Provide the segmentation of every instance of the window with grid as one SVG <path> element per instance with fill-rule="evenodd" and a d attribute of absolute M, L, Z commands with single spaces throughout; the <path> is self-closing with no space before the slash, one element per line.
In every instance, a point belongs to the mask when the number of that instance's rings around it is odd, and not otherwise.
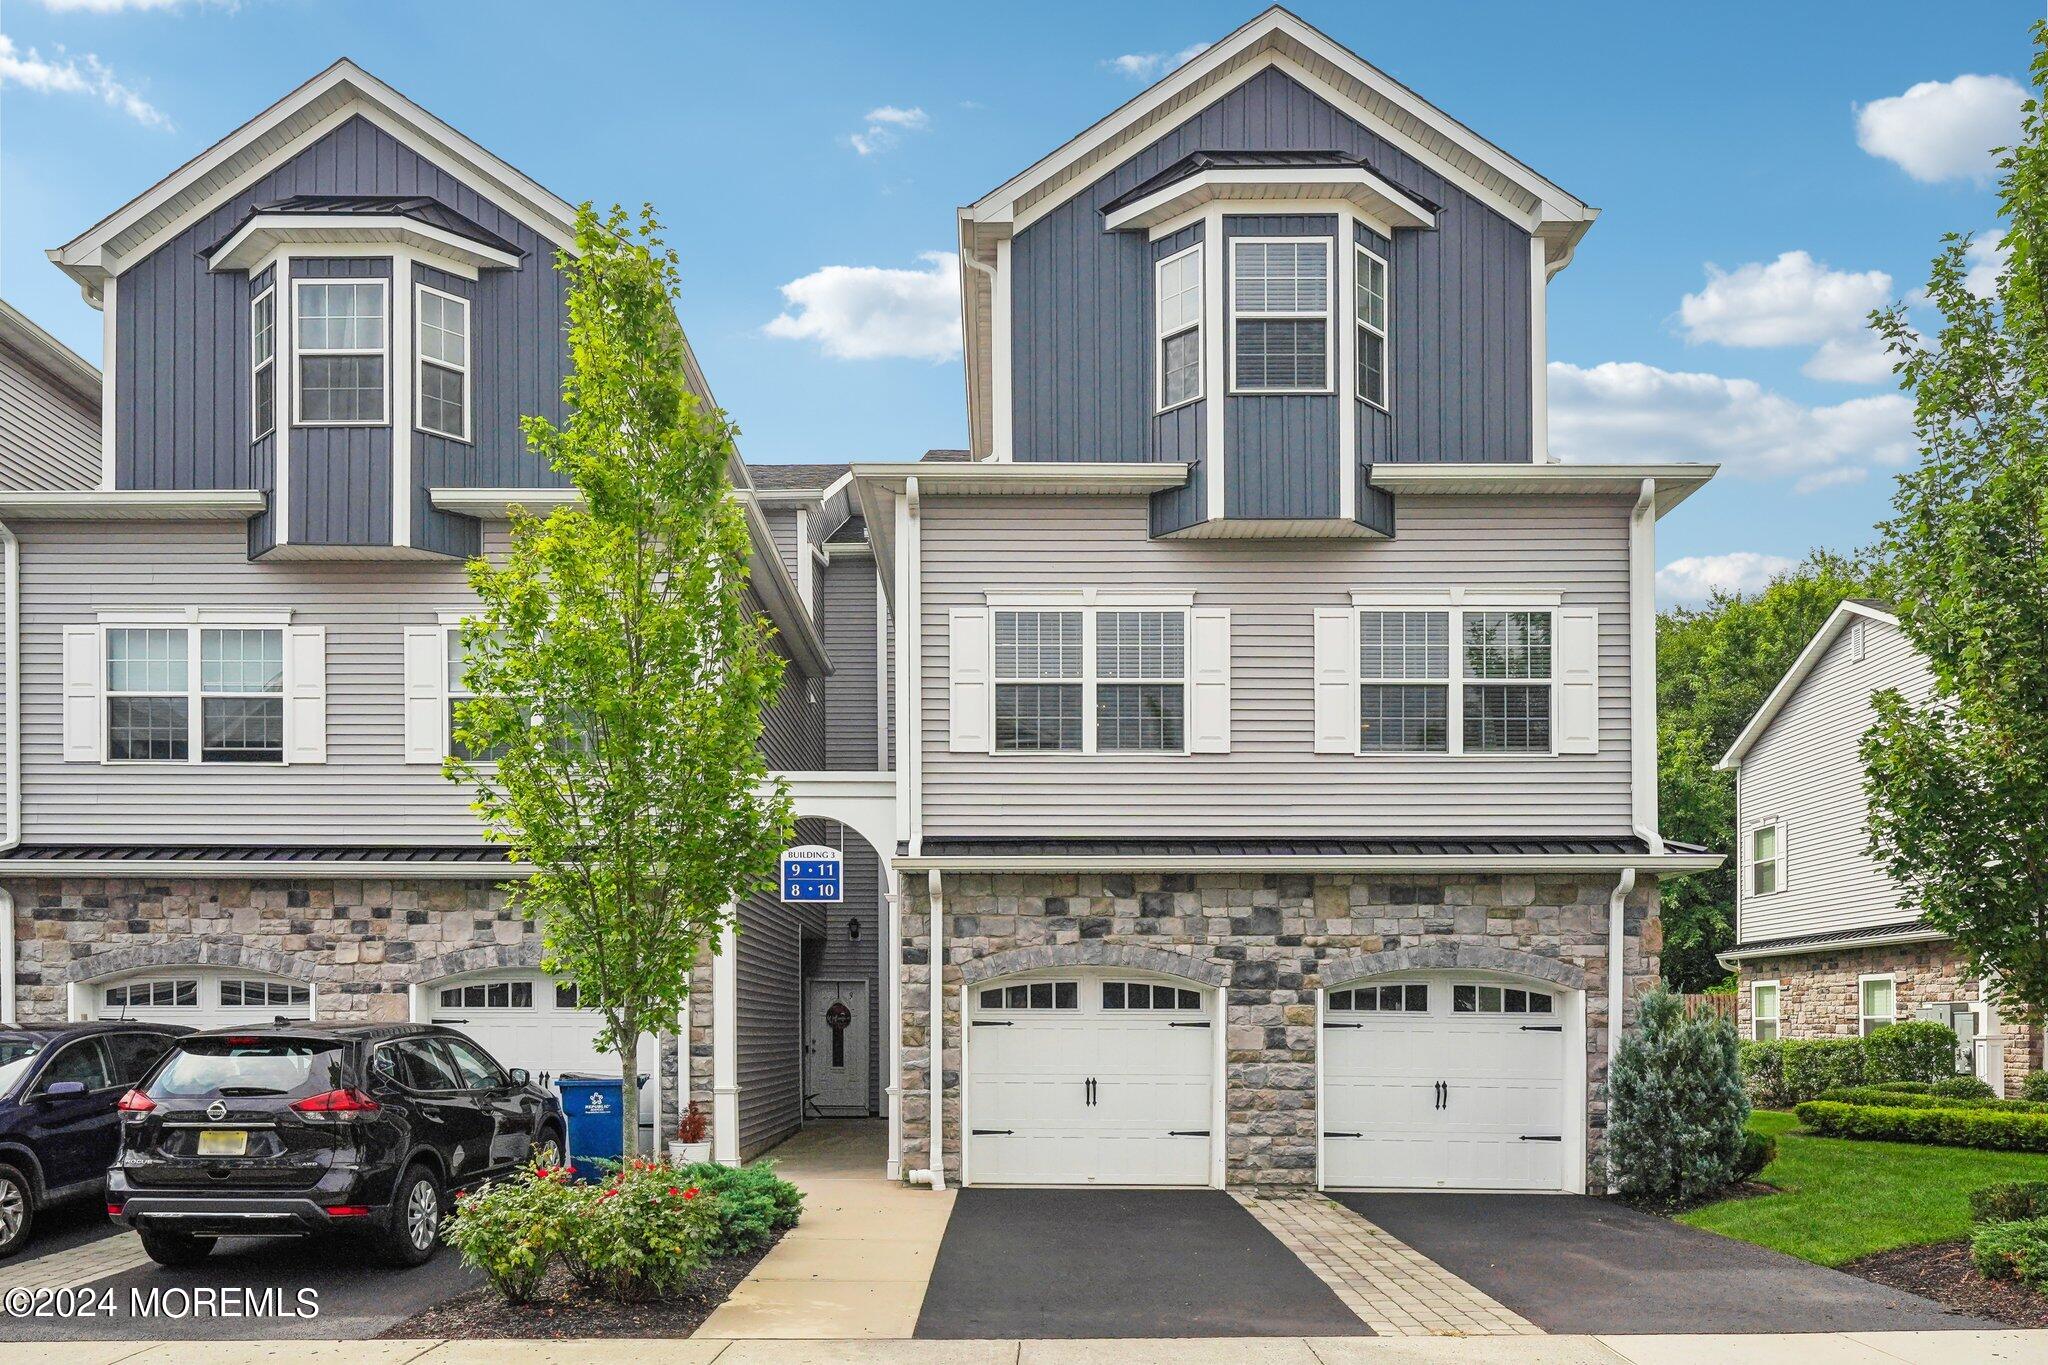
<path fill-rule="evenodd" d="M 985 1010 L 1078 1010 L 1078 983 L 1073 981 L 1039 982 L 984 988 L 978 994 L 979 1009 Z"/>
<path fill-rule="evenodd" d="M 304 1007 L 310 1002 L 309 988 L 303 985 L 256 979 L 227 979 L 220 983 L 221 1006 L 264 1007 Z"/>
<path fill-rule="evenodd" d="M 1367 986 L 1332 992 L 1328 1000 L 1328 1008 L 1333 1011 L 1396 1013 L 1427 1013 L 1430 1007 L 1429 988 L 1426 984 L 1393 984 L 1378 986 Z"/>
<path fill-rule="evenodd" d="M 372 425 L 386 422 L 386 282 L 382 280 L 313 280 L 297 282 L 295 297 L 298 387 L 296 422 L 312 425 Z"/>
<path fill-rule="evenodd" d="M 533 984 L 528 981 L 499 981 L 486 983 L 476 983 L 444 988 L 440 992 L 440 1005 L 446 1008 L 484 1009 L 528 1009 L 533 1007 Z"/>
<path fill-rule="evenodd" d="M 185 761 L 190 755 L 189 632 L 185 627 L 114 628 L 106 632 L 107 686 L 107 757 L 115 761 Z"/>
<path fill-rule="evenodd" d="M 1077 751 L 1084 749 L 1083 613 L 1078 610 L 998 610 L 995 614 L 994 651 L 995 707 L 995 748 L 1000 752 Z"/>
<path fill-rule="evenodd" d="M 1548 611 L 1476 610 L 1463 612 L 1463 747 L 1465 752 L 1547 753 L 1551 748 L 1552 617 Z"/>
<path fill-rule="evenodd" d="M 196 979 L 161 979 L 116 985 L 105 988 L 104 998 L 106 1006 L 116 1009 L 135 1008 L 198 1007 L 198 984 Z"/>
<path fill-rule="evenodd" d="M 1159 377 L 1158 407 L 1162 411 L 1202 397 L 1202 247 L 1198 245 L 1158 262 L 1155 268 Z"/>
<path fill-rule="evenodd" d="M 455 757 L 473 761 L 494 761 L 501 756 L 502 749 L 473 750 L 458 737 L 456 721 L 457 704 L 475 698 L 466 678 L 467 654 L 461 626 L 450 626 L 445 633 L 445 669 L 444 686 L 448 752 Z"/>
<path fill-rule="evenodd" d="M 1860 1006 L 1860 1034 L 1867 1036 L 1879 1028 L 1896 1022 L 1896 993 L 1895 978 L 1889 975 L 1860 978 L 1859 984 Z"/>
<path fill-rule="evenodd" d="M 1102 1008 L 1106 1010 L 1161 1011 L 1197 1011 L 1203 1008 L 1202 994 L 1197 990 L 1156 983 L 1117 981 L 1105 981 L 1101 985 Z"/>
<path fill-rule="evenodd" d="M 1751 833 L 1751 893 L 1755 895 L 1773 894 L 1783 886 L 1783 833 L 1781 825 L 1771 824 L 1755 828 Z"/>
<path fill-rule="evenodd" d="M 277 629 L 211 628 L 200 631 L 201 762 L 221 763 L 282 762 L 284 754 L 283 667 L 283 632 Z"/>
<path fill-rule="evenodd" d="M 1449 747 L 1450 619 L 1448 610 L 1372 611 L 1359 613 L 1359 651 L 1361 750 L 1368 752 L 1447 752 Z"/>
<path fill-rule="evenodd" d="M 1779 1036 L 1779 986 L 1776 982 L 1764 983 L 1752 984 L 1752 1039 L 1760 1041 L 1776 1040 Z"/>
<path fill-rule="evenodd" d="M 276 346 L 275 323 L 275 290 L 265 289 L 251 304 L 252 407 L 252 439 L 259 439 L 273 431 L 275 424 L 275 356 Z"/>
<path fill-rule="evenodd" d="M 1326 392 L 1329 387 L 1330 242 L 1325 239 L 1238 239 L 1232 242 L 1233 386 L 1239 392 Z"/>
<path fill-rule="evenodd" d="M 469 439 L 469 303 L 465 300 L 420 285 L 416 290 L 419 409 L 418 422 L 422 430 L 458 440 Z"/>
<path fill-rule="evenodd" d="M 1383 409 L 1388 406 L 1387 379 L 1388 299 L 1386 262 L 1361 246 L 1357 251 L 1355 294 L 1355 313 L 1357 332 L 1357 397 Z"/>
<path fill-rule="evenodd" d="M 1186 620 L 1183 611 L 1103 610 L 1096 614 L 1096 743 L 1098 750 L 1144 750 L 1177 752 L 1184 747 Z"/>
<path fill-rule="evenodd" d="M 1554 1008 L 1554 999 L 1550 994 L 1536 990 L 1486 985 L 1453 985 L 1453 1012 L 1487 1014 L 1551 1014 Z"/>

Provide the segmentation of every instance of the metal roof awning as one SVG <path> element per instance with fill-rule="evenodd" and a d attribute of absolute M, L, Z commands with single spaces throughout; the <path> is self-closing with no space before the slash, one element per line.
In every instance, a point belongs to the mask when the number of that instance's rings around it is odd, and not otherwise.
<path fill-rule="evenodd" d="M 901 869 L 1119 871 L 1138 870 L 1399 871 L 1618 871 L 1626 866 L 1656 872 L 1703 871 L 1720 865 L 1723 855 L 1696 846 L 1670 843 L 1658 854 L 1636 836 L 1591 835 L 1536 838 L 1509 836 L 1151 839 L 1121 838 L 1022 838 L 1002 836 L 926 837 L 915 854 L 899 856 L 894 862 Z"/>

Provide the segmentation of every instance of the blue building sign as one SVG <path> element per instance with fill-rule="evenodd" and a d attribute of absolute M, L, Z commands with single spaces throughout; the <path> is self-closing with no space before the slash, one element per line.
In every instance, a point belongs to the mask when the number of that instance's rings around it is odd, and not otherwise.
<path fill-rule="evenodd" d="M 781 859 L 782 900 L 786 903 L 840 903 L 843 899 L 843 857 L 840 851 L 829 846 L 797 846 L 784 852 Z"/>

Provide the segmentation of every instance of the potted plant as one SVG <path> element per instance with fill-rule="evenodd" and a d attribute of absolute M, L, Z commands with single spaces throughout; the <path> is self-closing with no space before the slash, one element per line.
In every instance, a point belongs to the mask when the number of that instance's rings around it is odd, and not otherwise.
<path fill-rule="evenodd" d="M 711 1161 L 711 1144 L 707 1137 L 708 1119 L 697 1102 L 692 1101 L 680 1119 L 676 1139 L 669 1144 L 670 1162 L 678 1167 Z"/>

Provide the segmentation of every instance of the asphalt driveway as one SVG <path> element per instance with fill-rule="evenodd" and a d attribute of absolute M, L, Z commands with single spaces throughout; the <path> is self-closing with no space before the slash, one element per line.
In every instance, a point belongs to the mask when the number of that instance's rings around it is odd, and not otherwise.
<path fill-rule="evenodd" d="M 1557 1195 L 1346 1193 L 1332 1197 L 1546 1331 L 1601 1334 L 1879 1331 L 1984 1328 L 1997 1325 L 1947 1312 L 1936 1303 L 1855 1277 L 1595 1198 Z"/>
<path fill-rule="evenodd" d="M 965 1189 L 959 1191 L 925 1296 L 915 1335 L 921 1338 L 1117 1338 L 1371 1335 L 1369 1329 L 1291 1252 L 1228 1195 L 1219 1191 Z"/>

